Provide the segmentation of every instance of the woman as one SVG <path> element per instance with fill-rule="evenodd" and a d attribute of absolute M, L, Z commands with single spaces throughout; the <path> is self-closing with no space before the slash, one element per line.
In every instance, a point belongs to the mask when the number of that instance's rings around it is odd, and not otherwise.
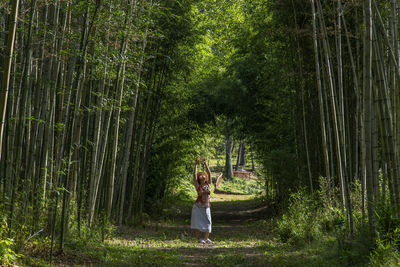
<path fill-rule="evenodd" d="M 199 162 L 198 156 L 196 157 L 194 169 L 193 180 L 198 196 L 194 204 L 192 209 L 191 222 L 191 229 L 194 229 L 198 242 L 203 244 L 208 243 L 214 243 L 209 239 L 209 235 L 211 231 L 211 223 L 210 202 L 211 180 L 211 176 L 210 171 L 205 158 L 202 159 L 205 168 L 207 173 L 201 172 L 197 173 L 197 166 Z M 204 232 L 204 238 L 201 238 L 201 233 L 199 232 Z"/>

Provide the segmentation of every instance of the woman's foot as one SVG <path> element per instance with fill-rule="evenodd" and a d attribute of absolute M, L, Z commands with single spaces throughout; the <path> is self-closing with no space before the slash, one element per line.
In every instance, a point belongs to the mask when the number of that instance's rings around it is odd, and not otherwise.
<path fill-rule="evenodd" d="M 213 244 L 213 240 L 212 242 L 211 240 L 207 238 L 205 241 L 205 242 L 209 244 Z"/>
<path fill-rule="evenodd" d="M 204 244 L 207 242 L 203 239 L 199 239 L 198 241 L 200 244 Z"/>

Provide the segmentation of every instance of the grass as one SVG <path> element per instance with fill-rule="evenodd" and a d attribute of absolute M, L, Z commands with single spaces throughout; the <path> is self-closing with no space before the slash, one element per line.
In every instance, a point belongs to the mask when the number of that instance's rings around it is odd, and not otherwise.
<path fill-rule="evenodd" d="M 268 203 L 263 202 L 261 195 L 262 184 L 254 179 L 241 179 L 235 178 L 230 181 L 225 181 L 221 184 L 220 191 L 230 193 L 212 193 L 212 205 L 211 209 L 213 224 L 213 230 L 210 237 L 215 243 L 210 245 L 198 244 L 190 227 L 190 213 L 196 193 L 190 181 L 182 184 L 180 198 L 163 210 L 163 215 L 157 219 L 148 220 L 140 226 L 119 228 L 103 242 L 93 239 L 69 238 L 64 251 L 55 254 L 51 263 L 49 257 L 49 243 L 43 241 L 27 247 L 20 262 L 20 266 L 341 266 L 351 266 L 351 257 L 347 258 L 339 253 L 338 244 L 334 236 L 323 236 L 314 242 L 298 244 L 289 242 L 285 243 L 279 239 L 276 229 L 276 219 L 273 215 L 273 210 Z"/>
<path fill-rule="evenodd" d="M 258 195 L 262 194 L 263 190 L 263 185 L 261 181 L 256 179 L 242 179 L 233 177 L 232 180 L 227 180 L 229 181 L 224 180 L 221 184 L 218 189 L 221 191 L 228 192 L 236 193 L 237 194 L 250 195 L 250 197 L 253 197 L 253 195 Z"/>
<path fill-rule="evenodd" d="M 251 179 L 242 179 L 234 177 L 231 180 L 223 179 L 218 189 L 223 192 L 229 193 L 224 195 L 223 199 L 213 192 L 211 194 L 212 201 L 224 201 L 252 199 L 256 196 L 261 196 L 264 191 L 264 187 L 261 180 L 258 180 L 256 176 L 252 174 Z M 174 189 L 172 198 L 171 199 L 172 202 L 178 202 L 182 200 L 185 202 L 191 201 L 197 197 L 197 193 L 193 185 L 192 176 L 189 176 L 188 180 L 183 181 Z M 221 173 L 217 171 L 214 165 L 211 169 L 211 177 L 214 179 Z"/>
<path fill-rule="evenodd" d="M 274 231 L 275 224 L 274 219 L 270 217 L 268 206 L 259 199 L 255 199 L 253 195 L 238 195 L 214 194 L 214 198 L 219 200 L 212 203 L 213 231 L 210 237 L 215 243 L 211 245 L 203 245 L 197 243 L 190 228 L 190 219 L 191 201 L 180 201 L 167 210 L 162 219 L 158 220 L 152 220 L 136 228 L 126 227 L 119 229 L 103 242 L 76 239 L 67 243 L 64 252 L 55 256 L 51 265 L 48 256 L 48 247 L 42 244 L 25 252 L 29 255 L 24 257 L 21 266 L 197 266 L 201 265 L 210 266 L 336 266 L 341 262 L 336 253 L 336 241 L 332 238 L 325 238 L 316 242 L 302 246 L 296 246 L 280 242 Z M 38 253 L 33 253 L 40 248 Z"/>

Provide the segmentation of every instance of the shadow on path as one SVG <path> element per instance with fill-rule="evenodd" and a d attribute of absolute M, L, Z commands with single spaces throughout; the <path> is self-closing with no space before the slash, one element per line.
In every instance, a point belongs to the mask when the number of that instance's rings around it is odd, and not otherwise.
<path fill-rule="evenodd" d="M 224 191 L 217 189 L 215 189 L 214 192 L 216 194 L 231 195 L 246 195 L 246 194 L 235 192 L 228 191 Z"/>
<path fill-rule="evenodd" d="M 158 221 L 149 221 L 137 227 L 129 227 L 125 226 L 118 229 L 118 235 L 110 238 L 101 244 L 88 244 L 76 246 L 72 246 L 67 255 L 61 256 L 53 261 L 58 266 L 163 266 L 274 266 L 266 255 L 278 250 L 274 247 L 273 240 L 274 235 L 269 220 L 273 213 L 272 206 L 256 199 L 245 199 L 247 200 L 216 201 L 212 203 L 211 211 L 212 215 L 212 232 L 210 236 L 214 244 L 201 244 L 197 242 L 193 231 L 190 227 L 190 218 L 193 202 L 188 202 L 169 207 L 164 218 Z M 223 199 L 223 195 L 217 195 L 218 199 Z"/>

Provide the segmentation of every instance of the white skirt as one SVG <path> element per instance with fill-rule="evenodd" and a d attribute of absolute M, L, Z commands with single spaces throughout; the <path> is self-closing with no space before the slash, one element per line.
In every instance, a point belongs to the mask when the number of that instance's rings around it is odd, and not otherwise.
<path fill-rule="evenodd" d="M 192 210 L 191 219 L 191 229 L 197 229 L 202 232 L 207 232 L 211 233 L 211 215 L 210 208 L 205 208 L 201 207 L 195 203 L 193 206 Z"/>

